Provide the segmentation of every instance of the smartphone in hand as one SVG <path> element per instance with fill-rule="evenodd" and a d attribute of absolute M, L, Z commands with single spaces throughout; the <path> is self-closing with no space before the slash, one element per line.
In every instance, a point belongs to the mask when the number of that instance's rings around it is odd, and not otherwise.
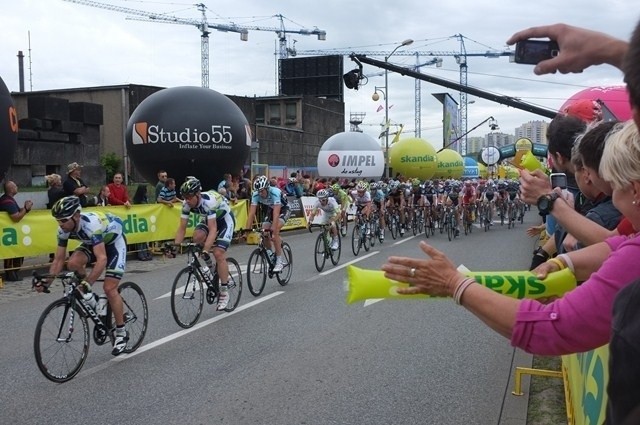
<path fill-rule="evenodd" d="M 550 59 L 557 56 L 560 50 L 557 42 L 550 40 L 538 40 L 528 39 L 516 43 L 514 62 L 521 64 L 531 64 L 535 65 L 542 61 Z"/>
<path fill-rule="evenodd" d="M 552 188 L 554 188 L 558 187 L 564 190 L 565 189 L 567 188 L 567 177 L 565 173 L 552 173 L 550 176 L 550 180 Z"/>

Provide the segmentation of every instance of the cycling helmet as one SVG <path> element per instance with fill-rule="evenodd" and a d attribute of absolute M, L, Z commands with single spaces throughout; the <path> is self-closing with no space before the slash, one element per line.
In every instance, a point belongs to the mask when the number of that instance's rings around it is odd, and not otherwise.
<path fill-rule="evenodd" d="M 257 191 L 268 188 L 269 186 L 269 181 L 267 177 L 263 175 L 261 175 L 256 178 L 253 183 L 253 188 L 256 192 Z"/>
<path fill-rule="evenodd" d="M 374 182 L 372 182 L 369 187 L 371 191 L 372 190 L 377 190 L 379 187 L 378 183 Z"/>
<path fill-rule="evenodd" d="M 334 193 L 338 193 L 341 189 L 341 186 L 337 183 L 336 183 L 332 185 L 331 188 L 332 189 Z"/>
<path fill-rule="evenodd" d="M 297 178 L 295 177 L 290 177 L 289 180 L 289 182 L 293 183 L 297 183 Z"/>
<path fill-rule="evenodd" d="M 53 206 L 51 212 L 52 216 L 57 220 L 67 219 L 73 216 L 77 211 L 81 211 L 81 206 L 79 198 L 76 196 L 69 196 L 59 199 Z"/>
<path fill-rule="evenodd" d="M 399 186 L 399 182 L 398 182 L 394 180 L 389 183 L 389 189 L 392 191 L 397 190 Z"/>
<path fill-rule="evenodd" d="M 368 184 L 364 181 L 359 181 L 356 186 L 356 190 L 361 191 L 366 191 L 368 188 Z"/>
<path fill-rule="evenodd" d="M 412 186 L 415 187 L 419 186 L 420 184 L 420 180 L 418 178 L 414 178 L 412 181 Z"/>
<path fill-rule="evenodd" d="M 324 189 L 321 189 L 317 191 L 316 196 L 319 199 L 327 199 L 328 197 L 328 191 Z"/>
<path fill-rule="evenodd" d="M 182 184 L 180 188 L 180 193 L 183 195 L 193 195 L 201 191 L 202 187 L 200 181 L 194 177 L 191 177 Z"/>

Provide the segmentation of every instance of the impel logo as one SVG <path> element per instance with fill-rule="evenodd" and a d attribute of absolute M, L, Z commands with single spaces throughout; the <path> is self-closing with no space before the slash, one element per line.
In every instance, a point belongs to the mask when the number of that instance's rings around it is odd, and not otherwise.
<path fill-rule="evenodd" d="M 12 105 L 10 108 L 9 106 L 9 118 L 10 128 L 13 133 L 17 133 L 18 131 L 18 122 L 16 110 Z"/>
<path fill-rule="evenodd" d="M 135 123 L 132 131 L 132 143 L 135 145 L 140 144 L 144 144 L 148 143 L 148 124 L 145 122 L 139 122 Z"/>
<path fill-rule="evenodd" d="M 210 130 L 201 131 L 195 128 L 185 128 L 180 131 L 168 131 L 158 125 L 150 125 L 146 122 L 138 122 L 134 124 L 132 132 L 132 144 L 176 143 L 182 145 L 206 145 L 210 144 L 215 145 L 224 146 L 223 149 L 229 149 L 233 139 L 233 135 L 231 130 L 231 126 L 223 125 L 211 125 Z M 246 135 L 250 144 L 250 135 L 248 131 Z"/>
<path fill-rule="evenodd" d="M 328 158 L 328 164 L 332 167 L 336 167 L 339 165 L 340 161 L 339 156 L 336 154 L 331 154 Z"/>

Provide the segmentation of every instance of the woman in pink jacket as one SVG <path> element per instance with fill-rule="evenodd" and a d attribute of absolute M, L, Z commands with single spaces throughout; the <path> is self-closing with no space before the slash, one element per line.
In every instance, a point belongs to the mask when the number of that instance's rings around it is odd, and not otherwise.
<path fill-rule="evenodd" d="M 531 353 L 545 355 L 560 355 L 588 351 L 610 342 L 613 301 L 620 290 L 640 278 L 640 236 L 636 235 L 612 237 L 603 242 L 551 259 L 542 266 L 548 273 L 566 267 L 573 269 L 578 280 L 584 283 L 561 298 L 547 304 L 532 300 L 519 300 L 499 294 L 481 285 L 457 271 L 455 265 L 441 252 L 423 242 L 419 245 L 430 259 L 416 259 L 404 257 L 391 257 L 382 268 L 388 278 L 409 283 L 411 287 L 401 290 L 407 294 L 424 293 L 442 296 L 450 296 L 500 334 L 510 339 L 512 344 Z M 600 175 L 613 185 L 613 204 L 633 225 L 634 229 L 640 229 L 640 137 L 636 124 L 630 121 L 607 139 L 600 167 Z M 561 198 L 550 202 L 564 202 Z"/>

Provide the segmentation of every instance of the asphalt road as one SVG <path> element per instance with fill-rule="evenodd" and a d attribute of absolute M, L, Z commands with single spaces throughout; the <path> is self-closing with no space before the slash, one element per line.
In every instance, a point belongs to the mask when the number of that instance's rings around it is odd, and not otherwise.
<path fill-rule="evenodd" d="M 472 315 L 449 299 L 384 301 L 349 305 L 345 304 L 345 262 L 355 262 L 361 268 L 378 269 L 389 255 L 422 256 L 416 244 L 425 237 L 405 237 L 394 242 L 388 235 L 386 242 L 354 258 L 346 238 L 339 267 L 328 265 L 320 275 L 313 265 L 313 245 L 317 233 L 295 232 L 284 235 L 294 251 L 294 271 L 290 285 L 282 287 L 274 280 L 268 280 L 263 294 L 255 299 L 245 286 L 239 308 L 234 313 L 219 313 L 207 304 L 197 326 L 187 331 L 174 324 L 168 296 L 173 278 L 183 264 L 156 262 L 147 273 L 129 273 L 126 279 L 136 281 L 145 291 L 149 307 L 149 328 L 142 347 L 133 354 L 112 358 L 109 347 L 92 344 L 82 372 L 65 384 L 54 384 L 41 376 L 33 357 L 33 330 L 42 310 L 60 294 L 36 294 L 0 304 L 0 368 L 3 377 L 0 389 L 1 423 L 12 424 L 489 424 L 524 423 L 523 402 L 511 396 L 510 376 L 520 354 L 503 338 L 488 329 Z M 534 243 L 524 233 L 527 224 L 538 223 L 537 213 L 529 212 L 524 224 L 510 230 L 497 224 L 488 234 L 478 229 L 451 242 L 438 233 L 428 241 L 471 270 L 526 270 Z M 233 246 L 229 253 L 244 267 L 253 246 Z"/>

